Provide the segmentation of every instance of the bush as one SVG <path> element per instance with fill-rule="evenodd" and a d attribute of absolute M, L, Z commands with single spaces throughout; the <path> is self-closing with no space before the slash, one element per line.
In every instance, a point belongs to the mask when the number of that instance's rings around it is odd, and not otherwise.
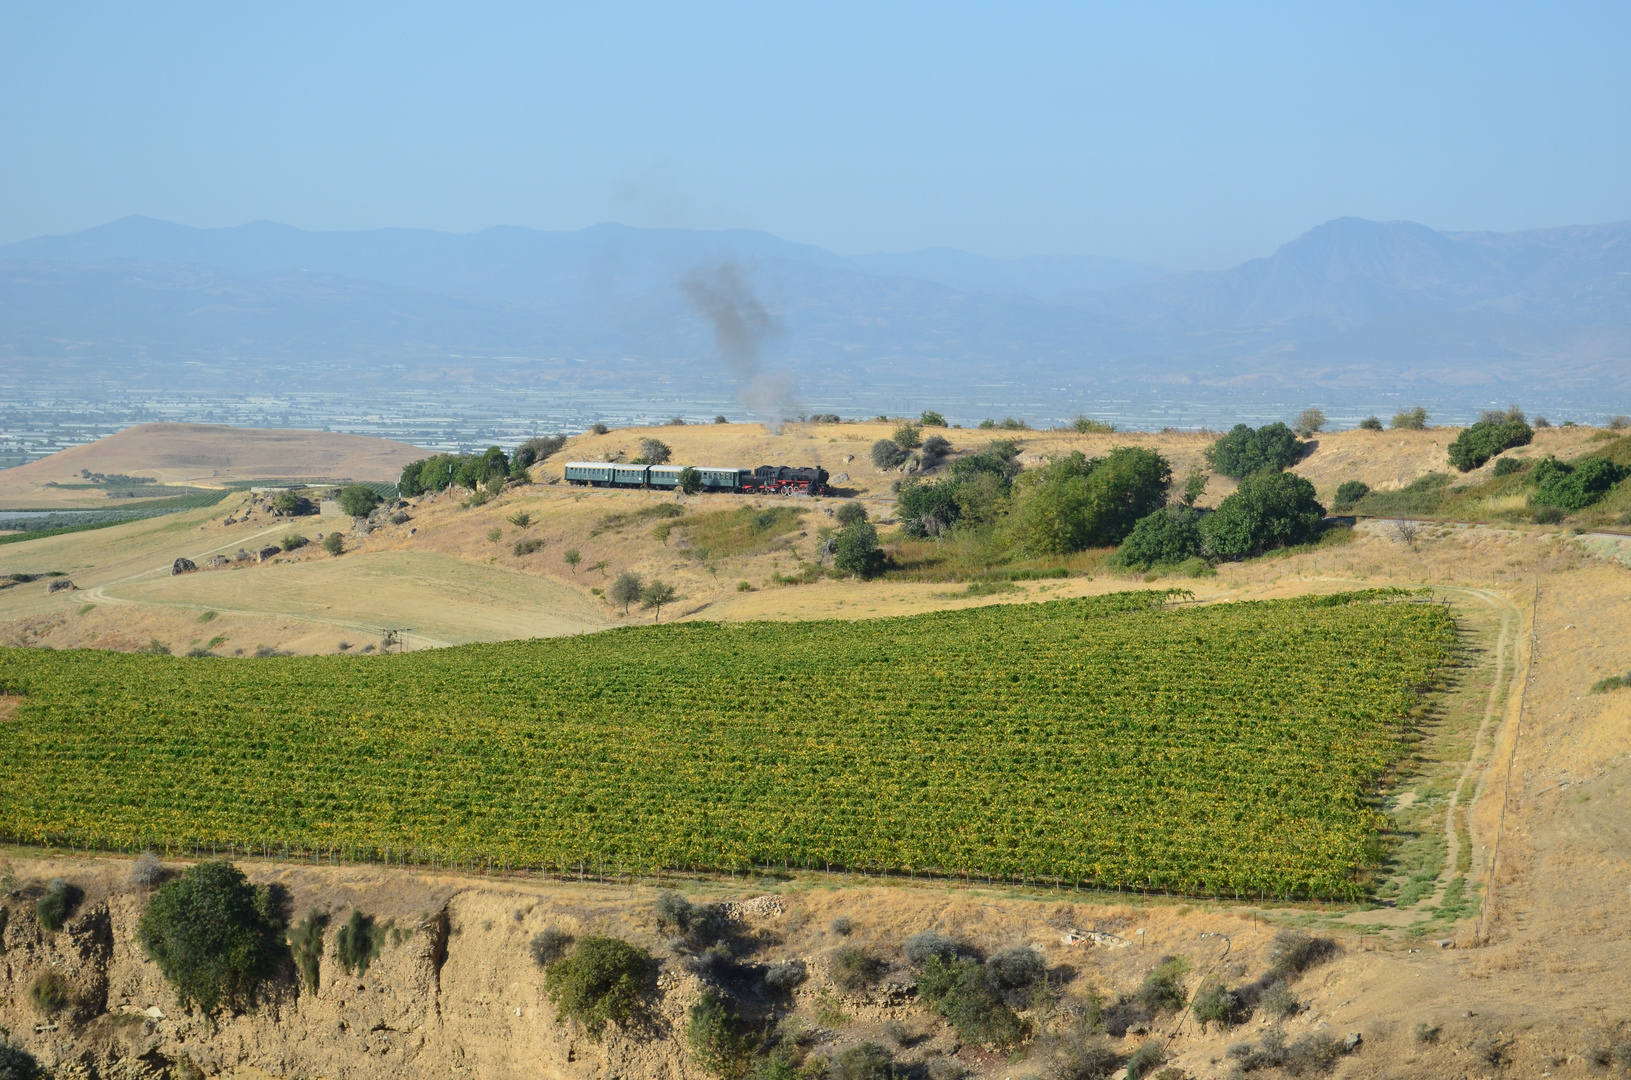
<path fill-rule="evenodd" d="M 898 426 L 892 434 L 891 439 L 898 447 L 904 450 L 914 449 L 922 444 L 922 430 L 921 425 L 913 422 L 907 421 Z"/>
<path fill-rule="evenodd" d="M 793 959 L 770 965 L 765 974 L 764 980 L 767 986 L 776 991 L 789 992 L 804 981 L 807 976 L 806 966 L 801 960 Z"/>
<path fill-rule="evenodd" d="M 708 990 L 687 1010 L 685 1032 L 692 1061 L 703 1071 L 724 1077 L 737 1077 L 746 1072 L 749 1060 L 747 1043 L 741 1032 L 741 1020 L 714 991 Z"/>
<path fill-rule="evenodd" d="M 1122 1058 L 1101 1036 L 1073 1040 L 1050 1062 L 1044 1073 L 1045 1080 L 1108 1080 L 1122 1065 Z"/>
<path fill-rule="evenodd" d="M 1498 478 L 1512 475 L 1521 472 L 1526 464 L 1522 459 L 1506 456 L 1502 456 L 1496 460 L 1492 475 Z"/>
<path fill-rule="evenodd" d="M 664 890 L 658 893 L 653 908 L 658 928 L 665 931 L 670 930 L 683 933 L 689 930 L 695 921 L 699 920 L 702 913 L 683 896 L 677 892 Z"/>
<path fill-rule="evenodd" d="M 362 484 L 352 484 L 347 486 L 340 492 L 339 503 L 343 512 L 354 517 L 367 516 L 383 500 L 372 488 Z"/>
<path fill-rule="evenodd" d="M 1533 515 L 1533 521 L 1538 524 L 1548 525 L 1561 523 L 1565 516 L 1563 509 L 1553 506 L 1542 506 Z"/>
<path fill-rule="evenodd" d="M 646 609 L 654 609 L 654 618 L 660 618 L 660 611 L 661 607 L 672 602 L 676 597 L 675 587 L 655 579 L 643 586 L 640 595 L 641 606 Z"/>
<path fill-rule="evenodd" d="M 583 1026 L 591 1041 L 598 1042 L 608 1022 L 627 1024 L 650 985 L 653 967 L 652 959 L 646 951 L 617 938 L 591 936 L 581 939 L 573 952 L 549 965 L 545 974 L 545 992 L 559 1009 L 559 1020 L 571 1018 Z"/>
<path fill-rule="evenodd" d="M 1523 419 L 1481 420 L 1463 430 L 1451 444 L 1447 452 L 1449 463 L 1464 473 L 1479 468 L 1491 458 L 1510 448 L 1529 444 L 1533 438 L 1533 431 Z"/>
<path fill-rule="evenodd" d="M 640 599 L 643 587 L 640 576 L 631 571 L 625 571 L 614 580 L 608 594 L 612 603 L 623 606 L 625 615 L 627 615 L 629 606 Z"/>
<path fill-rule="evenodd" d="M 931 956 L 926 962 L 917 982 L 920 997 L 950 1023 L 965 1041 L 1001 1048 L 1017 1045 L 1023 1038 L 1023 1029 L 1017 1017 L 993 987 L 984 966 L 972 960 Z"/>
<path fill-rule="evenodd" d="M 595 422 L 587 429 L 587 433 L 593 435 L 604 435 L 609 433 L 609 429 L 607 425 L 602 422 Z"/>
<path fill-rule="evenodd" d="M 1264 991 L 1259 999 L 1259 1004 L 1268 1015 L 1278 1020 L 1282 1020 L 1296 1014 L 1300 1008 L 1300 1003 L 1284 980 L 1276 980 Z"/>
<path fill-rule="evenodd" d="M 516 450 L 515 460 L 522 462 L 524 468 L 543 461 L 564 448 L 568 438 L 563 434 L 556 435 L 535 436 L 524 441 Z"/>
<path fill-rule="evenodd" d="M 531 554 L 539 550 L 545 545 L 545 541 L 538 537 L 528 537 L 517 541 L 513 546 L 513 554 L 517 557 L 523 557 Z"/>
<path fill-rule="evenodd" d="M 939 427 L 944 428 L 948 426 L 946 420 L 942 414 L 936 411 L 926 410 L 921 413 L 919 423 L 924 427 Z"/>
<path fill-rule="evenodd" d="M 1179 1011 L 1189 1002 L 1181 984 L 1181 979 L 1191 968 L 1186 958 L 1170 956 L 1162 959 L 1145 979 L 1133 996 L 1134 1001 L 1156 1014 Z"/>
<path fill-rule="evenodd" d="M 1319 408 L 1309 408 L 1302 411 L 1294 422 L 1294 430 L 1300 436 L 1306 438 L 1321 431 L 1327 423 L 1326 417 Z"/>
<path fill-rule="evenodd" d="M 946 961 L 954 960 L 960 951 L 956 941 L 947 935 L 934 931 L 925 931 L 911 936 L 906 940 L 903 951 L 906 961 L 914 967 L 921 968 L 932 958 L 936 957 Z"/>
<path fill-rule="evenodd" d="M 38 976 L 30 986 L 27 995 L 31 1007 L 38 1013 L 48 1015 L 60 1012 L 69 1006 L 70 998 L 69 986 L 56 972 L 48 970 Z"/>
<path fill-rule="evenodd" d="M 1603 457 L 1587 457 L 1571 465 L 1549 455 L 1535 464 L 1532 478 L 1537 486 L 1532 501 L 1536 505 L 1557 507 L 1565 511 L 1582 510 L 1598 501 L 1631 471 Z"/>
<path fill-rule="evenodd" d="M 44 895 L 40 897 L 35 906 L 36 919 L 40 927 L 49 932 L 59 931 L 66 922 L 82 895 L 80 890 L 60 879 L 52 879 Z"/>
<path fill-rule="evenodd" d="M 1270 952 L 1270 973 L 1277 978 L 1300 975 L 1311 968 L 1329 961 L 1339 954 L 1340 948 L 1334 940 L 1309 934 L 1300 930 L 1281 930 L 1276 935 Z"/>
<path fill-rule="evenodd" d="M 323 539 L 322 546 L 329 555 L 338 556 L 344 552 L 344 542 L 341 533 L 336 531 L 328 533 Z"/>
<path fill-rule="evenodd" d="M 883 968 L 882 963 L 863 949 L 852 946 L 838 950 L 833 959 L 830 972 L 833 983 L 846 990 L 858 990 L 873 985 Z"/>
<path fill-rule="evenodd" d="M 1221 1028 L 1232 1027 L 1242 1019 L 1245 1011 L 1239 996 L 1218 981 L 1208 981 L 1197 992 L 1192 1003 L 1192 1013 L 1204 1030 L 1209 1025 L 1215 1023 Z"/>
<path fill-rule="evenodd" d="M 868 512 L 861 502 L 848 501 L 841 504 L 835 511 L 835 519 L 841 527 L 847 527 L 867 520 Z"/>
<path fill-rule="evenodd" d="M 315 994 L 319 988 L 320 964 L 324 948 L 324 937 L 331 918 L 327 913 L 314 908 L 289 931 L 286 939 L 297 968 L 308 992 Z"/>
<path fill-rule="evenodd" d="M 893 469 L 898 467 L 905 462 L 908 456 L 908 451 L 890 439 L 880 439 L 874 443 L 871 449 L 871 458 L 875 467 L 881 470 Z"/>
<path fill-rule="evenodd" d="M 677 478 L 679 491 L 687 495 L 695 495 L 702 490 L 703 482 L 701 472 L 691 465 L 682 468 Z"/>
<path fill-rule="evenodd" d="M 0 1080 L 36 1080 L 47 1075 L 34 1056 L 24 1048 L 0 1040 Z"/>
<path fill-rule="evenodd" d="M 848 936 L 853 930 L 853 921 L 849 916 L 841 915 L 834 918 L 829 925 L 829 930 L 833 933 L 839 936 Z"/>
<path fill-rule="evenodd" d="M 308 539 L 304 536 L 299 534 L 290 534 L 283 537 L 279 543 L 283 551 L 288 552 L 293 551 L 305 546 L 309 543 Z"/>
<path fill-rule="evenodd" d="M 131 884 L 140 887 L 149 888 L 157 885 L 163 881 L 165 872 L 162 864 L 152 852 L 145 852 L 132 863 L 129 877 Z"/>
<path fill-rule="evenodd" d="M 1092 546 L 1116 544 L 1130 534 L 1138 521 L 1163 505 L 1171 479 L 1170 463 L 1156 451 L 1121 446 L 1102 459 L 1088 459 L 1078 451 L 1024 476 L 1020 482 L 1014 520 L 1014 534 L 1027 551 L 1045 554 L 1073 552 Z"/>
<path fill-rule="evenodd" d="M 1367 483 L 1357 480 L 1349 480 L 1340 485 L 1335 493 L 1334 508 L 1338 510 L 1345 510 L 1350 509 L 1372 491 Z"/>
<path fill-rule="evenodd" d="M 1090 433 L 1099 434 L 1113 433 L 1117 430 L 1115 424 L 1099 421 L 1079 414 L 1069 425 L 1069 429 L 1078 433 L 1086 434 Z"/>
<path fill-rule="evenodd" d="M 884 556 L 878 544 L 876 527 L 867 521 L 862 521 L 842 529 L 837 536 L 834 554 L 834 568 L 842 572 L 869 579 L 884 568 Z"/>
<path fill-rule="evenodd" d="M 1311 542 L 1318 534 L 1325 509 L 1316 500 L 1313 485 L 1301 476 L 1280 472 L 1264 472 L 1247 477 L 1236 492 L 1223 500 L 1217 510 L 1202 521 L 1201 530 L 1205 545 L 1216 555 L 1241 557 L 1260 553 L 1270 548 Z"/>
<path fill-rule="evenodd" d="M 287 954 L 282 937 L 282 927 L 269 886 L 252 887 L 240 870 L 227 861 L 199 863 L 157 890 L 136 927 L 138 940 L 176 990 L 182 1006 L 195 1005 L 208 1014 L 222 1007 L 243 1008 L 253 1004 L 260 984 L 274 974 Z"/>
<path fill-rule="evenodd" d="M 865 1042 L 841 1052 L 832 1062 L 829 1072 L 830 1080 L 893 1080 L 896 1075 L 893 1060 L 887 1051 L 876 1043 Z"/>
<path fill-rule="evenodd" d="M 1611 692 L 1631 685 L 1631 674 L 1619 676 L 1611 676 L 1598 681 L 1591 686 L 1588 692 L 1592 694 L 1599 694 Z"/>
<path fill-rule="evenodd" d="M 1392 419 L 1390 426 L 1395 429 L 1402 430 L 1425 430 L 1428 426 L 1429 415 L 1425 407 L 1418 406 L 1397 412 Z"/>
<path fill-rule="evenodd" d="M 1254 430 L 1246 424 L 1238 424 L 1204 451 L 1206 459 L 1222 475 L 1239 479 L 1264 470 L 1282 470 L 1297 461 L 1301 451 L 1296 434 L 1283 423 L 1276 422 Z"/>
<path fill-rule="evenodd" d="M 1358 425 L 1359 429 L 1369 431 L 1383 431 L 1383 425 L 1379 417 L 1373 415 L 1365 418 Z"/>
<path fill-rule="evenodd" d="M 925 470 L 936 468 L 949 456 L 953 453 L 953 446 L 948 439 L 939 435 L 932 435 L 923 440 L 919 453 L 921 467 Z"/>
<path fill-rule="evenodd" d="M 529 953 L 534 964 L 541 967 L 546 967 L 555 962 L 565 955 L 574 939 L 570 933 L 554 928 L 547 928 L 534 935 L 529 944 Z"/>
<path fill-rule="evenodd" d="M 347 973 L 363 974 L 380 954 L 385 934 L 384 929 L 377 926 L 374 918 L 354 908 L 345 926 L 338 931 L 336 937 L 336 957 Z"/>
<path fill-rule="evenodd" d="M 1159 1067 L 1165 1060 L 1165 1053 L 1162 1043 L 1155 1038 L 1143 1043 L 1136 1049 L 1127 1062 L 1125 1075 L 1127 1080 L 1139 1080 L 1149 1072 Z"/>
<path fill-rule="evenodd" d="M 635 459 L 636 463 L 642 463 L 650 465 L 660 465 L 665 464 L 671 459 L 671 450 L 669 446 L 661 441 L 653 438 L 644 438 L 639 442 L 640 456 Z"/>
<path fill-rule="evenodd" d="M 1115 565 L 1131 569 L 1148 569 L 1156 565 L 1175 565 L 1199 554 L 1202 549 L 1201 513 L 1187 506 L 1171 506 L 1156 511 L 1140 519 L 1110 561 Z"/>
<path fill-rule="evenodd" d="M 1046 970 L 1042 955 L 1028 945 L 1002 951 L 989 958 L 985 963 L 987 978 L 993 990 L 1010 1008 L 1019 1009 L 1027 1007 L 1031 1002 L 1040 983 L 1045 979 Z"/>

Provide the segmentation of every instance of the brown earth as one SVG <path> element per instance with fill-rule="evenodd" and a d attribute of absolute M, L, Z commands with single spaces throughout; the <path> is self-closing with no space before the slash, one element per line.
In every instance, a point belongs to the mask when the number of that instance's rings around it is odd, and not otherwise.
<path fill-rule="evenodd" d="M 427 452 L 401 442 L 349 434 L 300 430 L 250 429 L 216 425 L 154 423 L 137 425 L 103 439 L 60 452 L 22 466 L 0 470 L 0 508 L 64 509 L 120 505 L 96 490 L 50 487 L 46 483 L 82 483 L 81 471 L 151 477 L 161 484 L 218 487 L 230 482 L 260 479 L 344 479 L 395 482 L 404 466 Z"/>

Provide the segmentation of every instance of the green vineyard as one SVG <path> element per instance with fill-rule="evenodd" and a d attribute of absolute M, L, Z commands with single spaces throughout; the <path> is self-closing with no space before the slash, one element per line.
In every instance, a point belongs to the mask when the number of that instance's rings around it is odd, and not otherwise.
<path fill-rule="evenodd" d="M 76 651 L 0 650 L 0 690 L 23 696 L 0 751 L 0 835 L 25 842 L 136 850 L 333 851 L 355 858 L 604 874 L 765 866 L 920 873 L 1212 894 L 1353 897 L 1377 857 L 1380 816 L 1369 803 L 1378 779 L 1404 753 L 1422 698 L 1454 650 L 1454 619 L 1445 607 L 1384 594 L 1204 606 L 1164 605 L 1169 593 L 1146 592 L 854 622 L 680 624 L 390 656 L 227 660 Z"/>

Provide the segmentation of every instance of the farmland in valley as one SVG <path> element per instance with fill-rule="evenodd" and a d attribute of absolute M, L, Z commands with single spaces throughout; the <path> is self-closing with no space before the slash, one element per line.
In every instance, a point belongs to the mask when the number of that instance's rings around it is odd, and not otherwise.
<path fill-rule="evenodd" d="M 173 849 L 199 842 L 279 851 L 318 848 L 382 857 L 633 873 L 664 866 L 722 870 L 759 864 L 923 872 L 1280 896 L 1351 896 L 1362 890 L 1358 872 L 1375 861 L 1380 818 L 1367 801 L 1378 779 L 1407 749 L 1410 719 L 1455 647 L 1448 609 L 1383 593 L 1204 606 L 1166 605 L 1171 593 L 1146 592 L 861 621 L 661 625 L 572 638 L 469 646 L 389 657 L 289 657 L 250 661 L 21 649 L 0 651 L 0 691 L 21 696 L 0 761 L 0 831 L 17 839 Z"/>

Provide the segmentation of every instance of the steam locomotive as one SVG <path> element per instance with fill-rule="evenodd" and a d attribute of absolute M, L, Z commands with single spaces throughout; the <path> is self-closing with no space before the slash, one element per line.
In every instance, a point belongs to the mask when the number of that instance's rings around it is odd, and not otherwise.
<path fill-rule="evenodd" d="M 728 492 L 747 494 L 821 495 L 829 493 L 827 471 L 818 467 L 801 468 L 765 465 L 755 469 L 726 467 L 695 467 L 701 478 L 703 491 Z M 683 465 L 646 465 L 599 462 L 569 462 L 564 466 L 567 483 L 577 486 L 665 489 L 678 488 Z"/>

